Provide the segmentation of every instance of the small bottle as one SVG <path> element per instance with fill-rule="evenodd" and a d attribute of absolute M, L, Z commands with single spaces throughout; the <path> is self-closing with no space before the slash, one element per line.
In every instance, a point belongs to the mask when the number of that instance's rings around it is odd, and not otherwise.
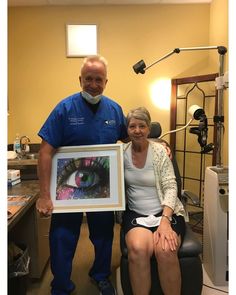
<path fill-rule="evenodd" d="M 18 133 L 17 133 L 13 144 L 13 148 L 16 153 L 19 154 L 21 151 L 20 138 Z"/>

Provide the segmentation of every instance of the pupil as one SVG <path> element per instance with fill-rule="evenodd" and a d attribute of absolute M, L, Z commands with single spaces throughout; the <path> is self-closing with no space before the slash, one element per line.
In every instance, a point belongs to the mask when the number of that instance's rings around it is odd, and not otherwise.
<path fill-rule="evenodd" d="M 83 181 L 87 181 L 88 179 L 88 175 L 83 175 L 81 179 Z"/>

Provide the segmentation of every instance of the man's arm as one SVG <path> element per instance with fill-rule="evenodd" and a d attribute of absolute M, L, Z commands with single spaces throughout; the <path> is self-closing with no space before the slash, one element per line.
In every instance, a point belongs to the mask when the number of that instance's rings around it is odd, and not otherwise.
<path fill-rule="evenodd" d="M 51 169 L 52 163 L 52 157 L 54 154 L 56 150 L 49 144 L 45 141 L 43 140 L 40 147 L 38 165 L 38 172 L 40 191 L 40 195 L 36 203 L 36 207 L 39 212 L 45 215 L 51 215 L 53 208 L 50 192 Z"/>

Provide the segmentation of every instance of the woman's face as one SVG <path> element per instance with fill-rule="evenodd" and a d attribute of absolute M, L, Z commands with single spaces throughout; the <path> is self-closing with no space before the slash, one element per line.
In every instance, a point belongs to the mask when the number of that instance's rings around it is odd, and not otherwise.
<path fill-rule="evenodd" d="M 130 138 L 133 142 L 137 142 L 137 143 L 141 142 L 147 138 L 150 132 L 150 129 L 145 121 L 143 120 L 132 118 L 131 118 L 128 125 L 128 134 Z"/>

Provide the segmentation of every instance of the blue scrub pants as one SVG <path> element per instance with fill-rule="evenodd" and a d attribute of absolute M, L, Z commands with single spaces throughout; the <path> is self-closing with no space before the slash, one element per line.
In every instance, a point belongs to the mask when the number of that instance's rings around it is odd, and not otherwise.
<path fill-rule="evenodd" d="M 51 270 L 54 277 L 51 283 L 52 291 L 51 295 L 67 295 L 71 293 L 75 287 L 74 283 L 70 280 L 72 269 L 72 263 L 80 234 L 80 230 L 83 217 L 83 213 L 56 213 L 52 215 L 49 238 L 50 244 L 50 252 Z M 90 269 L 89 274 L 94 280 L 99 281 L 104 279 L 110 276 L 111 271 L 112 244 L 113 240 L 114 212 L 89 212 L 91 213 L 86 213 L 89 230 L 89 237 L 94 246 L 95 254 L 95 259 L 91 269 Z"/>

